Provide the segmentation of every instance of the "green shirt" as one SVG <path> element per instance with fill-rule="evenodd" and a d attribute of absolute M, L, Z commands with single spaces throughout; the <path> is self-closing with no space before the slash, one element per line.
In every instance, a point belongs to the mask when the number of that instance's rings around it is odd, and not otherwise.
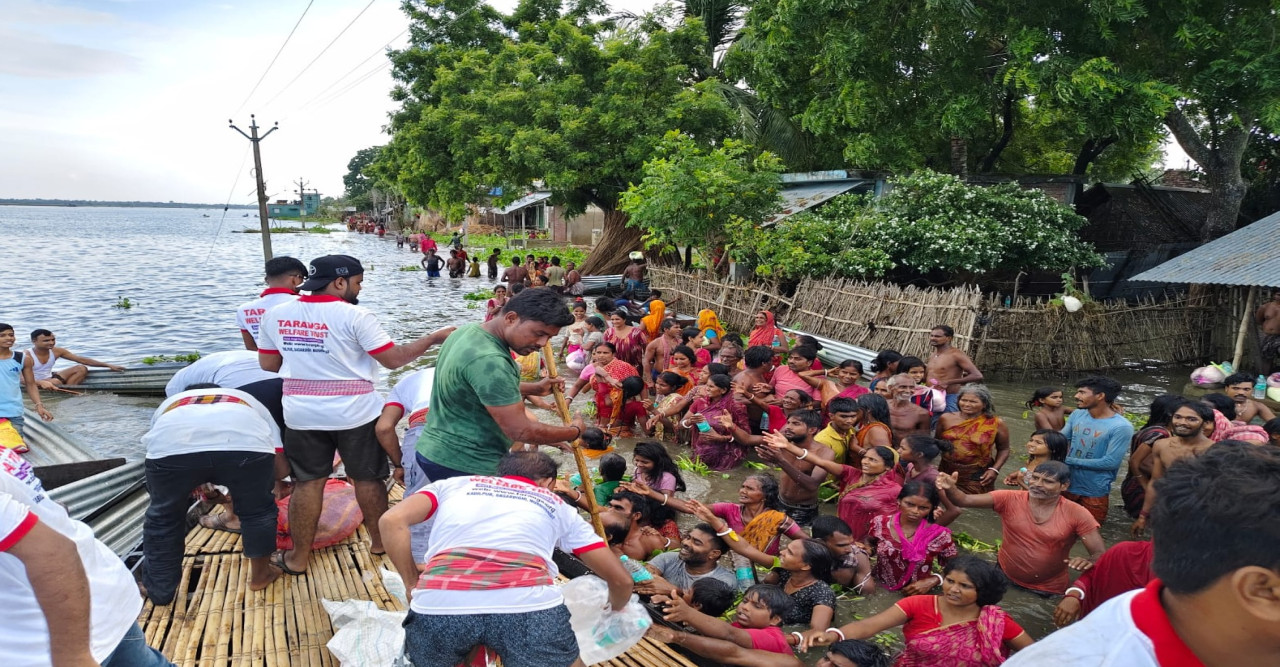
<path fill-rule="evenodd" d="M 510 450 L 512 442 L 488 413 L 486 406 L 500 407 L 521 403 L 519 369 L 505 343 L 483 329 L 479 323 L 462 325 L 447 338 L 439 353 L 426 421 L 416 446 L 417 452 L 436 464 L 471 474 L 495 475 L 499 459 Z"/>
<path fill-rule="evenodd" d="M 601 507 L 607 507 L 610 500 L 622 481 L 608 481 L 595 484 L 593 488 L 595 494 L 597 505 Z"/>

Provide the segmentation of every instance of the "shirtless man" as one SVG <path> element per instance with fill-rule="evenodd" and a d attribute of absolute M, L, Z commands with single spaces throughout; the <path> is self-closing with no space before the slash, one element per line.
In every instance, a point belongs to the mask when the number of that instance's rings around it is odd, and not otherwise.
<path fill-rule="evenodd" d="M 649 343 L 645 350 L 642 362 L 643 368 L 642 377 L 647 387 L 652 388 L 657 375 L 667 369 L 669 355 L 675 347 L 681 345 L 682 335 L 682 328 L 673 318 L 667 318 L 662 320 L 660 327 L 663 334 Z"/>
<path fill-rule="evenodd" d="M 1259 326 L 1259 342 L 1263 364 L 1268 367 L 1266 373 L 1270 374 L 1276 370 L 1275 359 L 1280 353 L 1280 288 L 1272 291 L 1272 300 L 1262 305 L 1256 313 L 1255 318 L 1256 322 Z"/>
<path fill-rule="evenodd" d="M 1274 412 L 1264 404 L 1251 398 L 1255 379 L 1247 373 L 1236 373 L 1224 379 L 1224 393 L 1236 403 L 1236 420 L 1246 424 L 1250 423 L 1255 417 L 1260 417 L 1263 422 L 1276 418 Z"/>
<path fill-rule="evenodd" d="M 33 370 L 36 383 L 39 388 L 49 390 L 59 386 L 71 386 L 78 385 L 86 378 L 88 370 L 85 366 L 103 367 L 118 372 L 126 370 L 123 366 L 109 364 L 75 354 L 64 348 L 56 347 L 56 339 L 53 333 L 46 329 L 36 329 L 31 333 L 32 347 L 28 352 L 33 360 Z M 53 367 L 58 359 L 65 359 L 76 363 L 77 365 L 54 372 Z"/>
<path fill-rule="evenodd" d="M 878 384 L 887 385 L 893 397 L 888 401 L 893 442 L 897 443 L 907 436 L 918 434 L 930 434 L 931 415 L 929 411 L 913 403 L 911 399 L 917 387 L 916 380 L 909 375 L 902 372 Z"/>
<path fill-rule="evenodd" d="M 947 412 L 957 412 L 958 391 L 963 384 L 981 382 L 984 378 L 967 354 L 952 346 L 954 331 L 950 325 L 941 324 L 932 329 L 929 336 L 929 342 L 933 350 L 927 362 L 927 376 L 938 381 L 947 393 Z"/>
<path fill-rule="evenodd" d="M 511 266 L 505 269 L 500 279 L 504 282 L 508 283 L 509 290 L 518 284 L 523 285 L 527 284 L 529 276 L 529 272 L 521 263 L 521 259 L 517 254 L 511 257 Z"/>
<path fill-rule="evenodd" d="M 645 272 L 647 265 L 642 255 L 638 257 L 639 253 L 634 253 L 631 257 L 630 262 L 625 268 L 623 274 L 625 288 L 624 293 L 629 293 L 633 294 L 643 288 L 643 281 Z"/>
<path fill-rule="evenodd" d="M 1132 535 L 1139 538 L 1145 531 L 1149 513 L 1154 505 L 1155 493 L 1154 483 L 1161 478 L 1172 464 L 1182 458 L 1198 456 L 1215 443 L 1204 432 L 1205 423 L 1213 424 L 1213 409 L 1203 403 L 1189 401 L 1180 405 L 1173 411 L 1169 425 L 1170 437 L 1157 440 L 1153 443 L 1152 457 L 1154 464 L 1146 489 L 1143 507 L 1131 528 Z"/>
<path fill-rule="evenodd" d="M 827 477 L 829 472 L 813 463 L 814 458 L 834 462 L 836 453 L 829 447 L 818 443 L 813 439 L 822 426 L 822 417 L 816 410 L 798 410 L 789 416 L 781 432 L 788 442 L 805 451 L 800 457 L 788 451 L 779 451 L 767 446 L 760 446 L 755 449 L 762 460 L 778 465 L 785 474 L 780 480 L 779 498 L 781 509 L 799 525 L 809 527 L 818 515 L 818 488 Z"/>
<path fill-rule="evenodd" d="M 627 541 L 630 545 L 627 549 L 638 548 L 649 548 L 638 556 L 624 550 L 631 557 L 640 560 L 647 560 L 657 551 L 665 551 L 681 547 L 681 540 L 666 537 L 661 529 L 665 530 L 662 525 L 653 525 L 650 501 L 640 494 L 626 489 L 618 489 L 610 499 L 606 510 L 621 514 L 629 518 L 631 525 L 629 529 Z M 672 535 L 677 534 L 679 530 L 673 529 Z"/>
<path fill-rule="evenodd" d="M 461 278 L 466 268 L 466 260 L 460 257 L 457 250 L 451 249 L 449 252 L 449 258 L 446 262 L 446 266 L 449 273 L 450 278 Z"/>

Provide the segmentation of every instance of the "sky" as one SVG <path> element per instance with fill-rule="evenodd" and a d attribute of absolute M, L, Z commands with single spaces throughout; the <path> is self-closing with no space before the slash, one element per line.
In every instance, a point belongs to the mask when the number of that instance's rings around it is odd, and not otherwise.
<path fill-rule="evenodd" d="M 164 0 L 0 0 L 0 175 L 0 198 L 129 200 L 248 204 L 255 202 L 250 142 L 228 127 L 228 119 L 248 133 L 251 112 L 263 130 L 279 122 L 279 130 L 261 142 L 263 167 L 270 199 L 293 198 L 299 178 L 325 196 L 341 196 L 348 161 L 360 149 L 388 142 L 383 129 L 395 104 L 387 97 L 392 85 L 384 47 L 403 47 L 408 23 L 397 0 L 309 0 L 273 0 L 269 2 Z M 642 13 L 660 0 L 613 0 L 612 8 Z M 1173 143 L 1166 163 L 1181 167 L 1187 157 Z M 498 10 L 510 10 L 517 0 L 489 0 Z M 298 29 L 281 52 L 281 46 L 296 24 Z"/>
<path fill-rule="evenodd" d="M 314 0 L 299 24 L 309 0 L 274 0 L 270 2 L 162 0 L 0 0 L 0 139 L 0 198 L 26 198 L 255 203 L 250 142 L 228 127 L 228 119 L 248 133 L 251 112 L 264 131 L 278 121 L 280 129 L 261 142 L 263 169 L 270 198 L 293 198 L 299 177 L 326 196 L 341 196 L 348 161 L 359 149 L 388 142 L 383 130 L 395 105 L 388 97 L 392 84 L 384 46 L 403 47 L 408 23 L 397 0 Z M 658 3 L 654 0 L 614 0 L 613 8 L 640 12 Z M 296 23 L 298 28 L 256 91 L 250 93 Z M 517 0 L 491 0 L 489 4 L 508 11 Z"/>

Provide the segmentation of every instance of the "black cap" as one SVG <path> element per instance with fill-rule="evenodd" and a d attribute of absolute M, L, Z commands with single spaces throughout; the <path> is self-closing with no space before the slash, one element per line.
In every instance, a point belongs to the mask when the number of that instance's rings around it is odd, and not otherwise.
<path fill-rule="evenodd" d="M 356 258 L 346 255 L 327 255 L 315 259 L 310 262 L 308 279 L 298 287 L 299 290 L 312 292 L 322 289 L 335 279 L 341 277 L 349 278 L 354 276 L 363 274 L 364 270 L 360 262 Z"/>

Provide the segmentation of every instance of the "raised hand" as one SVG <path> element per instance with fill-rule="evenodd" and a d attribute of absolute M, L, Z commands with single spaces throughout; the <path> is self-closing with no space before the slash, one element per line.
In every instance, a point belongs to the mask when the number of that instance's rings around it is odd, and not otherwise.
<path fill-rule="evenodd" d="M 959 472 L 953 473 L 939 473 L 936 479 L 935 484 L 937 489 L 942 492 L 946 492 L 957 487 Z"/>

